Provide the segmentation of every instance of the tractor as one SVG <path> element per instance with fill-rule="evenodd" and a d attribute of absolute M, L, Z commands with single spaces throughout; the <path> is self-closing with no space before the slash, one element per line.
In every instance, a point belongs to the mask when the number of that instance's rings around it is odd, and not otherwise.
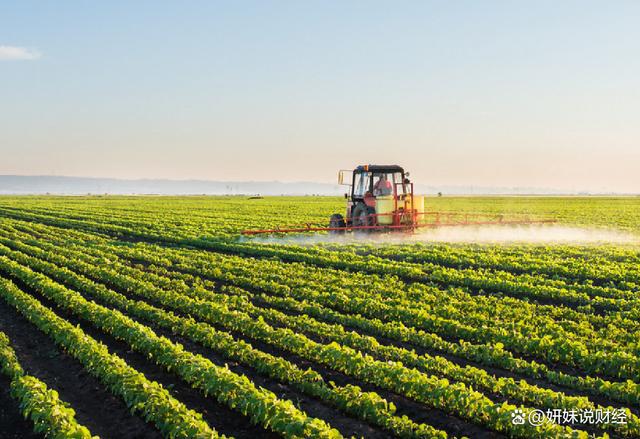
<path fill-rule="evenodd" d="M 413 184 L 409 179 L 409 173 L 404 171 L 403 167 L 396 165 L 359 165 L 353 171 L 341 170 L 338 175 L 338 183 L 350 186 L 350 192 L 344 194 L 347 201 L 345 216 L 337 213 L 332 215 L 329 222 L 329 231 L 333 233 L 339 233 L 352 229 L 363 232 L 369 232 L 375 230 L 409 229 L 418 224 L 419 217 L 424 211 L 424 197 L 414 195 Z"/>

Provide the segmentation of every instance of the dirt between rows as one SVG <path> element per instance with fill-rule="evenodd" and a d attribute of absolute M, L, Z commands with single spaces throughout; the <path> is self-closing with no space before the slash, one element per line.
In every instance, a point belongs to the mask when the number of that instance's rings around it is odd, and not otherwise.
<path fill-rule="evenodd" d="M 211 325 L 219 330 L 229 332 L 237 339 L 243 340 L 262 351 L 288 360 L 304 370 L 310 368 L 320 373 L 327 382 L 332 381 L 341 386 L 349 384 L 359 386 L 365 391 L 373 391 L 396 405 L 399 416 L 406 415 L 418 423 L 423 422 L 445 431 L 454 436 L 466 436 L 489 439 L 503 437 L 500 433 L 493 432 L 464 420 L 412 400 L 406 397 L 366 383 L 362 381 L 295 355 L 254 339 L 245 336 L 235 331 L 229 331 L 217 325 Z M 330 417 L 322 417 L 343 433 L 362 437 L 377 437 L 380 433 L 370 428 L 357 427 L 356 421 L 350 425 L 343 421 L 344 416 L 334 414 Z M 187 347 L 208 357 L 214 355 L 211 350 L 182 339 L 177 339 Z M 273 387 L 273 382 L 266 381 L 250 369 L 244 369 L 247 376 L 253 381 L 265 387 Z M 305 404 L 301 404 L 303 409 L 309 410 L 309 414 L 320 413 L 315 403 L 310 405 L 308 398 Z M 118 291 L 123 295 L 131 296 L 122 291 Z M 235 363 L 230 365 L 233 369 L 237 367 Z M 169 334 L 165 334 L 170 338 L 176 338 Z M 113 289 L 113 285 L 106 284 Z M 298 400 L 298 404 L 304 400 Z M 182 314 L 174 311 L 178 315 Z"/>
<path fill-rule="evenodd" d="M 321 373 L 327 381 L 334 381 L 340 385 L 351 384 L 357 385 L 368 391 L 375 391 L 396 405 L 399 415 L 406 415 L 418 422 L 425 422 L 456 436 L 465 435 L 481 438 L 494 438 L 502 436 L 466 421 L 410 400 L 410 399 L 370 385 L 332 370 L 279 350 L 273 347 L 231 332 L 236 338 L 244 339 L 263 351 L 288 359 L 304 369 L 311 367 Z M 373 438 L 391 437 L 388 433 L 342 413 L 336 409 L 294 390 L 288 386 L 262 376 L 253 369 L 241 366 L 236 363 L 229 363 L 230 370 L 245 375 L 257 385 L 269 389 L 279 396 L 293 401 L 310 415 L 324 419 L 344 434 L 350 436 Z M 158 333 L 183 344 L 189 350 L 203 355 L 217 364 L 225 364 L 225 360 L 212 350 L 180 337 L 176 337 L 152 324 L 150 326 Z M 95 331 L 86 324 L 65 312 L 55 309 L 59 314 L 74 324 L 80 324 L 85 332 L 104 342 L 111 349 L 121 344 L 102 333 Z M 124 357 L 128 363 L 145 373 L 149 377 L 149 367 L 154 367 L 145 358 L 135 359 L 138 355 L 128 351 Z M 115 285 L 94 278 L 93 280 L 104 284 L 115 291 L 131 297 L 130 293 L 119 290 Z M 53 308 L 57 307 L 39 295 L 35 295 L 44 303 Z M 231 430 L 227 433 L 240 437 L 237 430 Z M 226 433 L 221 427 L 220 432 Z"/>
<path fill-rule="evenodd" d="M 161 384 L 176 398 L 190 408 L 202 414 L 205 421 L 220 433 L 240 439 L 253 439 L 257 438 L 276 439 L 278 435 L 259 426 L 253 425 L 248 417 L 230 409 L 218 402 L 212 397 L 206 397 L 198 390 L 191 388 L 189 384 L 149 360 L 143 355 L 132 350 L 130 346 L 91 326 L 86 322 L 57 307 L 57 305 L 45 297 L 35 292 L 17 279 L 10 278 L 19 288 L 33 296 L 57 314 L 75 326 L 79 326 L 86 334 L 107 346 L 110 352 L 125 360 L 129 365 L 145 375 L 149 380 L 156 381 Z M 145 424 L 141 418 L 129 415 L 129 418 L 135 419 L 148 426 L 153 435 L 137 434 L 129 435 L 125 425 L 118 425 L 117 421 L 112 422 L 113 429 L 107 434 L 101 434 L 86 424 L 94 434 L 98 434 L 103 438 L 134 438 L 161 437 L 160 433 L 150 424 Z M 95 415 L 99 414 L 98 418 L 107 417 L 118 417 L 108 406 L 100 407 L 100 399 L 94 395 L 93 399 L 98 401 L 98 406 L 84 410 L 89 414 Z M 80 401 L 77 405 L 70 401 L 73 407 L 83 407 Z M 123 401 L 122 406 L 127 410 Z M 78 363 L 79 368 L 83 367 Z"/>
<path fill-rule="evenodd" d="M 351 331 L 356 332 L 362 335 L 374 337 L 381 345 L 393 346 L 415 352 L 420 355 L 440 356 L 461 367 L 473 367 L 484 370 L 490 375 L 499 378 L 511 378 L 517 381 L 524 380 L 539 387 L 548 389 L 566 394 L 567 396 L 588 397 L 590 401 L 605 407 L 610 406 L 616 407 L 625 405 L 624 404 L 598 394 L 582 391 L 569 387 L 558 385 L 543 379 L 538 379 L 495 367 L 487 366 L 487 365 L 433 349 L 425 348 L 408 342 L 404 342 L 374 334 L 351 326 L 342 325 L 346 331 Z M 274 309 L 288 315 L 296 315 L 295 313 L 288 310 L 272 307 L 257 298 L 252 301 L 256 306 Z M 324 340 L 310 333 L 304 334 L 309 338 L 325 343 L 329 340 Z M 493 396 L 488 395 L 492 400 L 501 401 L 507 400 L 506 398 L 493 394 Z M 633 413 L 638 414 L 640 411 L 639 407 L 628 406 Z"/>
<path fill-rule="evenodd" d="M 479 431 L 477 426 L 447 415 L 443 413 L 433 416 L 425 415 L 424 407 L 406 398 L 348 377 L 338 378 L 340 374 L 285 352 L 280 352 L 276 349 L 245 337 L 241 334 L 233 332 L 234 336 L 248 341 L 265 352 L 284 357 L 302 367 L 311 367 L 318 371 L 322 371 L 323 376 L 329 376 L 331 380 L 344 384 L 350 383 L 359 385 L 362 389 L 375 391 L 396 404 L 400 414 L 407 414 L 413 419 L 428 423 L 456 435 L 463 434 L 469 435 L 473 430 L 473 436 L 486 435 L 487 431 Z M 345 330 L 351 330 L 366 335 L 372 335 L 384 344 L 400 347 L 410 350 L 414 350 L 419 354 L 441 355 L 463 367 L 468 365 L 480 368 L 497 377 L 509 377 L 518 380 L 524 378 L 531 383 L 573 396 L 585 396 L 585 392 L 553 384 L 541 379 L 535 379 L 524 377 L 512 372 L 482 365 L 468 360 L 412 345 L 412 344 L 373 335 L 355 328 L 345 326 Z M 605 406 L 621 406 L 622 404 L 599 395 L 587 394 L 592 402 Z M 482 392 L 493 401 L 499 403 L 507 401 L 517 403 L 501 395 L 489 392 Z M 329 341 L 309 333 L 304 334 L 316 342 L 325 343 Z M 253 304 L 273 308 L 258 299 L 254 299 Z M 582 426 L 585 430 L 591 433 L 599 433 L 598 429 Z M 279 310 L 286 314 L 297 315 L 293 311 Z M 269 322 L 272 326 L 281 327 L 277 322 Z M 636 407 L 629 407 L 634 414 L 638 411 Z M 225 284 L 220 282 L 209 279 L 219 286 Z M 572 373 L 576 374 L 575 369 L 565 368 Z M 448 417 L 447 421 L 442 421 Z"/>
<path fill-rule="evenodd" d="M 40 438 L 41 436 L 33 432 L 33 423 L 29 420 L 24 419 L 20 413 L 18 401 L 10 397 L 10 379 L 4 375 L 0 375 L 0 437 L 7 439 L 31 439 Z M 2 325 L 0 325 L 0 330 L 2 330 Z M 0 313 L 4 312 L 0 309 Z"/>
<path fill-rule="evenodd" d="M 49 337 L 23 317 L 13 308 L 0 299 L 0 330 L 7 334 L 22 366 L 27 373 L 36 377 L 58 392 L 61 399 L 70 404 L 75 411 L 77 421 L 88 428 L 94 435 L 98 435 L 102 438 L 144 439 L 149 438 L 161 438 L 160 434 L 154 427 L 138 417 L 131 415 L 124 401 L 113 395 L 96 379 L 87 372 L 79 362 L 59 349 Z M 0 437 L 29 437 L 34 426 L 29 422 L 17 422 L 13 421 L 0 431 Z M 2 405 L 0 420 L 5 417 L 5 411 L 8 420 L 13 409 L 18 410 L 18 401 L 12 400 Z M 4 396 L 6 387 L 1 385 Z"/>
<path fill-rule="evenodd" d="M 237 363 L 227 361 L 213 350 L 195 343 L 183 337 L 175 336 L 171 332 L 159 327 L 152 322 L 142 321 L 160 336 L 164 336 L 182 345 L 191 352 L 202 355 L 217 365 L 227 365 L 233 372 L 246 376 L 258 387 L 262 387 L 271 391 L 280 398 L 289 400 L 309 415 L 329 422 L 332 427 L 336 428 L 345 436 L 365 437 L 375 439 L 388 438 L 389 434 L 356 418 L 343 413 L 334 407 L 294 389 L 290 386 L 261 375 L 255 369 L 243 366 Z M 102 341 L 111 348 L 122 343 L 92 328 L 85 322 L 67 313 L 45 298 L 36 293 L 37 298 L 73 324 L 80 324 L 85 332 Z M 129 351 L 125 358 L 129 364 L 142 371 L 148 362 L 145 358 Z M 251 423 L 248 419 L 243 417 L 235 412 L 231 412 L 237 417 L 241 416 L 241 424 L 236 425 L 228 434 L 232 434 L 236 437 L 242 437 L 242 429 Z M 258 437 L 267 437 L 274 434 L 263 429 Z M 184 402 L 184 395 L 178 398 Z M 198 411 L 207 409 L 201 406 Z M 212 424 L 218 428 L 219 424 Z M 149 373 L 144 373 L 150 378 Z"/>

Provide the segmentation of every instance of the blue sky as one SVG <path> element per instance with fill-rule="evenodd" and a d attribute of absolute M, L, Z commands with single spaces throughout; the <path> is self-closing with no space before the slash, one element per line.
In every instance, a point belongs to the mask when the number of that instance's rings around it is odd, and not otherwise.
<path fill-rule="evenodd" d="M 337 170 L 361 163 L 399 163 L 410 169 L 416 181 L 433 185 L 528 186 L 578 190 L 640 192 L 640 2 L 255 2 L 21 2 L 0 5 L 0 174 L 46 174 L 107 177 L 236 180 L 333 181 Z"/>

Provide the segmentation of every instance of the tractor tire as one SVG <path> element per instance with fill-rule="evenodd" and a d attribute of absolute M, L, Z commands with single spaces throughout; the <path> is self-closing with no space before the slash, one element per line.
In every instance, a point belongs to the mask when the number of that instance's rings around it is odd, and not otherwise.
<path fill-rule="evenodd" d="M 346 228 L 346 223 L 342 215 L 340 214 L 333 214 L 330 218 L 329 227 L 332 228 Z M 344 233 L 346 229 L 344 230 L 330 230 L 329 233 L 333 235 L 339 235 L 344 234 Z"/>
<path fill-rule="evenodd" d="M 375 214 L 375 209 L 368 206 L 363 203 L 358 203 L 353 210 L 352 222 L 355 227 L 370 226 L 376 225 L 375 216 L 371 216 Z M 359 234 L 366 234 L 372 231 L 372 229 L 357 229 L 353 230 Z"/>

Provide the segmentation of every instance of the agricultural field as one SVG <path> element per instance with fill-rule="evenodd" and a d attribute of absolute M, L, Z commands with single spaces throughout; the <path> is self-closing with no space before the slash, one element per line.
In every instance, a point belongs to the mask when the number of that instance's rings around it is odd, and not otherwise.
<path fill-rule="evenodd" d="M 614 230 L 629 238 L 615 243 L 464 243 L 325 239 L 325 235 L 259 238 L 241 236 L 244 229 L 327 222 L 330 214 L 344 210 L 344 199 L 328 197 L 78 197 L 0 197 L 0 437 L 203 438 L 333 438 L 348 437 L 387 438 L 506 437 L 535 438 L 640 437 L 640 197 L 428 197 L 429 209 L 447 211 L 529 214 L 555 218 L 564 228 L 587 228 L 594 233 Z"/>

